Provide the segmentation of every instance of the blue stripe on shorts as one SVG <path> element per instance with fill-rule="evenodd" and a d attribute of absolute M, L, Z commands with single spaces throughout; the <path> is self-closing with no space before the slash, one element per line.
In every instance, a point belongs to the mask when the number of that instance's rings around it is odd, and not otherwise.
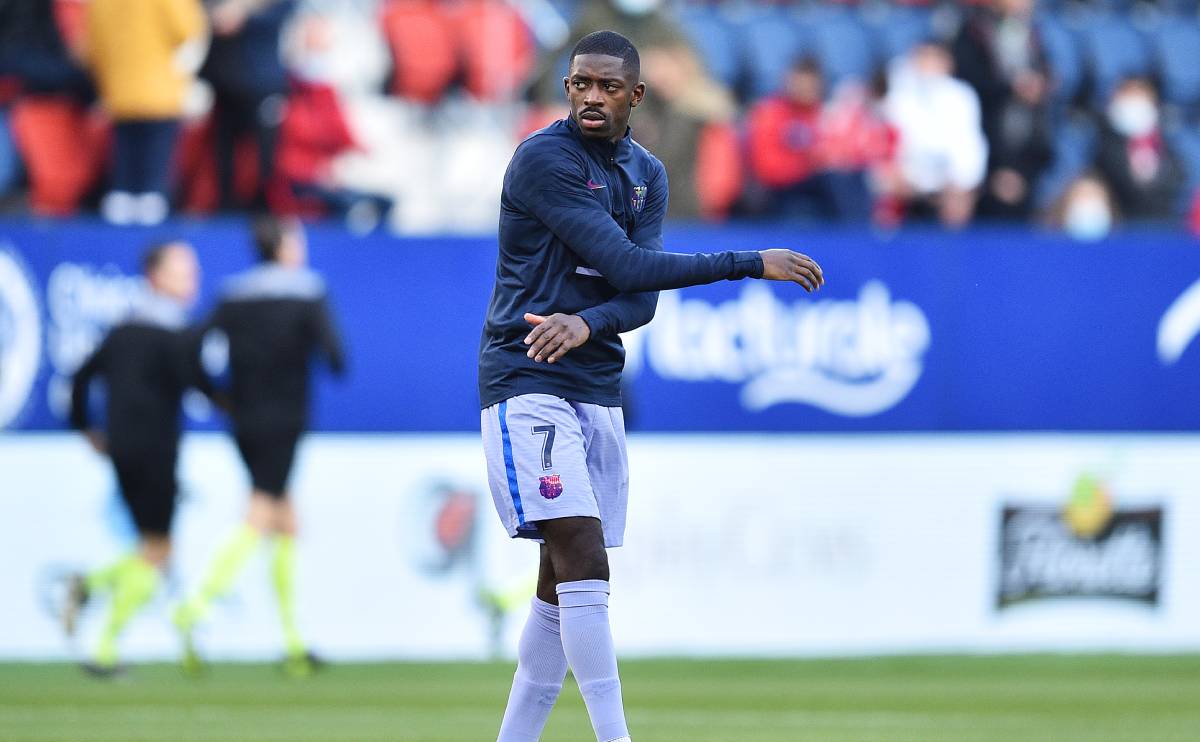
<path fill-rule="evenodd" d="M 502 434 L 503 452 L 510 494 L 518 519 L 520 527 L 526 525 L 521 497 L 519 492 L 517 476 L 513 455 L 510 436 L 506 418 L 507 406 L 507 401 L 502 401 L 499 406 L 499 420 Z"/>

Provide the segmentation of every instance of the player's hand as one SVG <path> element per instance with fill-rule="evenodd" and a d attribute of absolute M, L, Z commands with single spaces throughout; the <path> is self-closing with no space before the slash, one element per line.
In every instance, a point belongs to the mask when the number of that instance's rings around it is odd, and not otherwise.
<path fill-rule="evenodd" d="M 760 252 L 764 265 L 763 279 L 767 280 L 795 282 L 811 293 L 821 287 L 824 283 L 823 273 L 819 265 L 810 257 L 787 249 L 773 249 Z"/>
<path fill-rule="evenodd" d="M 553 363 L 565 356 L 567 352 L 584 344 L 590 337 L 591 330 L 585 321 L 577 315 L 557 313 L 547 317 L 526 313 L 523 318 L 534 327 L 524 341 L 530 348 L 526 355 L 535 361 Z"/>
<path fill-rule="evenodd" d="M 85 437 L 95 452 L 100 455 L 107 455 L 107 441 L 103 432 L 95 429 L 84 431 Z"/>

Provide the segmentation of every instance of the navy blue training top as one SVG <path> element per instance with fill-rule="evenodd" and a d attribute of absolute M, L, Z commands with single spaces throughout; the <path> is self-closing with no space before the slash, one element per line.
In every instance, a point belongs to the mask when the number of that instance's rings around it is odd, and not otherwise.
<path fill-rule="evenodd" d="M 625 353 L 618 334 L 648 323 L 653 317 L 659 290 L 763 275 L 762 257 L 755 251 L 689 255 L 662 252 L 662 221 L 667 209 L 668 185 L 664 166 L 628 134 L 616 143 L 586 140 L 570 117 L 534 133 L 517 148 L 504 177 L 499 228 L 499 255 L 495 284 L 481 339 L 479 378 L 481 404 L 484 408 L 522 394 L 540 393 L 603 406 L 620 406 L 620 379 Z M 533 362 L 523 341 L 532 328 L 523 318 L 526 312 L 547 316 L 557 312 L 580 315 L 592 330 L 588 341 L 553 364 Z"/>

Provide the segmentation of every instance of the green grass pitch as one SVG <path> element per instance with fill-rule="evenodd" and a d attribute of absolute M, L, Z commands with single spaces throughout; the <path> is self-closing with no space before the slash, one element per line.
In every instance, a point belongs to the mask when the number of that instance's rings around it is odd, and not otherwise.
<path fill-rule="evenodd" d="M 628 715 L 635 742 L 1193 742 L 1200 739 L 1200 656 L 1103 656 L 934 657 L 795 661 L 625 661 L 622 670 Z M 168 665 L 141 666 L 120 682 L 100 682 L 85 677 L 73 665 L 0 665 L 0 740 L 16 742 L 492 742 L 513 668 L 505 664 L 405 664 L 337 665 L 306 681 L 286 680 L 272 667 L 260 665 L 216 665 L 206 677 L 192 681 Z M 592 742 L 590 728 L 576 688 L 570 680 L 542 738 L 547 742 Z"/>

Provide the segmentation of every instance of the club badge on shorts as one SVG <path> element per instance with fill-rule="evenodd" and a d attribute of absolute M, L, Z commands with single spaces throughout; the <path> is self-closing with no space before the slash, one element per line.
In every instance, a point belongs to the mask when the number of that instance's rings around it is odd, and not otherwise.
<path fill-rule="evenodd" d="M 640 185 L 633 188 L 632 206 L 635 212 L 640 212 L 644 207 L 648 190 L 648 187 L 644 185 Z"/>
<path fill-rule="evenodd" d="M 563 485 L 561 481 L 560 476 L 556 475 L 548 475 L 540 477 L 540 482 L 539 491 L 542 497 L 546 499 L 551 500 L 558 498 L 563 492 Z"/>

